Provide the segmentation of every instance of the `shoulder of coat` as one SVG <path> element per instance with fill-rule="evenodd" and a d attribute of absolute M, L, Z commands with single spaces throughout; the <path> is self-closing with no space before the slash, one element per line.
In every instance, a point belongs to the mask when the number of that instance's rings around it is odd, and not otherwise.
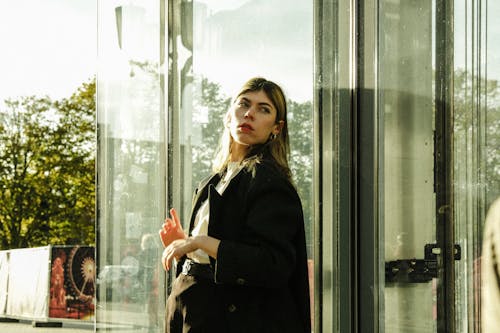
<path fill-rule="evenodd" d="M 254 174 L 247 173 L 247 175 L 251 177 L 250 182 L 251 188 L 255 185 L 260 187 L 261 186 L 267 187 L 267 186 L 283 188 L 286 188 L 292 191 L 296 192 L 296 189 L 286 176 L 284 176 L 272 163 L 268 162 L 266 163 L 261 163 L 257 165 L 253 173 Z"/>

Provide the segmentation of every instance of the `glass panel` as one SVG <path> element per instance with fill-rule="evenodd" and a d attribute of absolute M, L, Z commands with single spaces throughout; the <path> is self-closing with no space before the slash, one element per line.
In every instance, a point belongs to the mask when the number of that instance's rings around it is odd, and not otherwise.
<path fill-rule="evenodd" d="M 434 39 L 435 30 L 433 25 L 434 1 L 398 1 L 386 0 L 379 2 L 379 80 L 378 103 L 383 119 L 384 143 L 383 154 L 383 217 L 385 232 L 385 262 L 397 265 L 391 269 L 396 281 L 385 280 L 385 332 L 434 332 L 436 328 L 436 289 L 434 280 L 418 283 L 407 281 L 408 275 L 402 272 L 404 264 L 410 264 L 409 259 L 423 259 L 425 245 L 435 243 L 435 200 L 433 184 L 434 149 L 433 144 L 434 119 L 433 100 L 434 75 L 433 71 Z M 409 260 L 400 263 L 396 260 Z"/>
<path fill-rule="evenodd" d="M 160 2 L 152 0 L 128 1 L 98 1 L 98 50 L 99 60 L 97 88 L 98 104 L 98 222 L 97 331 L 104 331 L 124 327 L 138 331 L 163 332 L 163 312 L 162 308 L 163 272 L 159 267 L 160 259 L 158 230 L 165 216 L 165 168 L 164 139 L 165 135 L 161 79 L 160 46 L 161 31 L 160 18 Z"/>
<path fill-rule="evenodd" d="M 177 78 L 170 78 L 178 91 L 171 101 L 174 112 L 171 116 L 174 122 L 173 128 L 178 131 L 178 143 L 174 137 L 171 158 L 173 165 L 168 179 L 172 183 L 169 204 L 181 208 L 184 225 L 190 213 L 192 194 L 199 181 L 211 173 L 211 164 L 221 133 L 222 119 L 229 105 L 229 99 L 244 82 L 255 76 L 262 76 L 281 85 L 288 98 L 289 126 L 291 145 L 291 166 L 294 180 L 303 204 L 306 223 L 311 274 L 313 265 L 313 209 L 312 174 L 313 168 L 312 143 L 313 41 L 312 2 L 293 0 L 258 1 L 236 0 L 230 1 L 204 0 L 194 2 L 181 2 L 174 10 L 173 18 L 179 17 L 179 21 L 173 23 L 174 36 L 170 36 L 174 51 L 172 75 Z"/>
<path fill-rule="evenodd" d="M 455 14 L 454 115 L 455 229 L 455 239 L 462 249 L 462 260 L 456 263 L 456 310 L 457 332 L 480 332 L 480 295 L 481 291 L 480 276 L 480 262 L 483 226 L 487 209 L 494 199 L 500 195 L 500 155 L 498 147 L 500 147 L 500 88 L 498 84 L 500 77 L 500 61 L 497 44 L 500 37 L 500 23 L 494 19 L 494 13 L 500 12 L 500 3 L 496 1 L 481 1 L 462 0 L 455 1 L 454 10 Z"/>
<path fill-rule="evenodd" d="M 288 99 L 289 125 L 291 152 L 290 161 L 294 180 L 302 200 L 306 221 L 309 253 L 312 260 L 312 222 L 313 214 L 312 191 L 312 92 L 312 4 L 301 1 L 277 1 L 269 2 L 264 5 L 258 1 L 233 1 L 224 3 L 206 0 L 195 3 L 193 13 L 194 20 L 193 37 L 193 81 L 191 90 L 185 90 L 183 97 L 186 101 L 186 108 L 191 108 L 192 116 L 181 135 L 187 141 L 191 141 L 193 171 L 191 180 L 194 187 L 200 179 L 210 172 L 209 166 L 220 136 L 219 129 L 233 93 L 249 78 L 255 76 L 263 76 L 280 84 L 284 89 Z M 292 21 L 294 25 L 293 31 L 288 28 Z"/>
<path fill-rule="evenodd" d="M 316 287 L 314 291 L 316 303 L 315 332 L 350 332 L 354 330 L 354 315 L 352 310 L 356 301 L 352 298 L 354 285 L 354 264 L 352 260 L 354 253 L 354 246 L 352 214 L 352 148 L 352 140 L 353 100 L 352 41 L 351 31 L 353 15 L 353 9 L 348 1 L 331 1 L 315 0 L 314 5 L 315 92 L 314 99 L 315 133 L 315 170 L 314 174 L 315 206 L 317 217 L 315 235 Z"/>
<path fill-rule="evenodd" d="M 378 98 L 384 138 L 383 160 L 385 257 L 386 263 L 385 308 L 383 315 L 386 332 L 443 332 L 451 326 L 458 332 L 480 332 L 480 286 L 479 263 L 484 219 L 487 208 L 499 194 L 500 175 L 498 168 L 500 157 L 498 153 L 500 127 L 499 60 L 493 40 L 500 35 L 500 24 L 490 18 L 492 13 L 500 9 L 498 4 L 490 1 L 463 0 L 454 2 L 453 6 L 440 0 L 429 2 L 413 1 L 397 2 L 388 0 L 379 2 L 379 85 Z M 412 263 L 427 264 L 417 260 L 425 258 L 424 245 L 440 242 L 436 217 L 442 213 L 435 206 L 443 170 L 433 163 L 443 158 L 439 155 L 443 150 L 438 143 L 444 136 L 451 139 L 453 155 L 448 162 L 453 171 L 453 208 L 450 234 L 443 235 L 460 247 L 461 258 L 454 261 L 454 275 L 444 281 L 437 279 L 438 274 L 421 273 Z M 451 118 L 444 121 L 454 124 L 443 133 L 438 125 L 442 104 L 454 106 Z M 450 17 L 453 21 L 453 42 L 446 40 L 447 21 L 436 17 Z M 449 297 L 439 288 L 449 288 L 454 291 L 455 304 L 446 304 L 440 297 Z M 452 91 L 451 102 L 435 94 L 444 90 L 437 86 L 445 84 L 444 91 Z M 453 67 L 447 68 L 447 57 L 452 51 Z M 440 254 L 443 245 L 439 245 L 436 264 L 441 265 Z M 447 81 L 448 69 L 453 75 L 453 81 Z M 447 269 L 443 266 L 437 266 L 438 271 Z"/>

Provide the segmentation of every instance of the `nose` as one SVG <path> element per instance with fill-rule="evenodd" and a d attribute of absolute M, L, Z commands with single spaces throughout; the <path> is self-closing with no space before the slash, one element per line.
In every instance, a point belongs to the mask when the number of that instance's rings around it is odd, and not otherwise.
<path fill-rule="evenodd" d="M 252 119 L 253 121 L 254 110 L 253 112 L 253 107 L 249 107 L 244 114 L 244 118 L 246 119 L 249 118 L 247 119 Z"/>

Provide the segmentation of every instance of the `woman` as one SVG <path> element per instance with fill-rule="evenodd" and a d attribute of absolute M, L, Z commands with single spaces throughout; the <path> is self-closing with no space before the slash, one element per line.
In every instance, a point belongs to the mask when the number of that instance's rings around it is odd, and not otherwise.
<path fill-rule="evenodd" d="M 486 218 L 484 230 L 481 261 L 481 279 L 482 283 L 481 290 L 481 306 L 482 332 L 489 333 L 498 332 L 500 323 L 500 198 L 497 198 L 491 205 L 488 211 Z"/>
<path fill-rule="evenodd" d="M 310 316 L 305 235 L 301 202 L 291 182 L 291 175 L 287 159 L 289 148 L 285 96 L 277 84 L 262 78 L 252 78 L 245 84 L 237 95 L 225 117 L 225 126 L 219 150 L 214 163 L 214 174 L 200 184 L 195 194 L 188 238 L 183 231 L 175 209 L 170 210 L 171 218 L 167 218 L 159 234 L 165 247 L 162 258 L 163 267 L 169 271 L 175 258 L 177 265 L 177 275 L 167 302 L 166 317 L 166 332 L 174 333 L 181 332 L 310 332 Z"/>

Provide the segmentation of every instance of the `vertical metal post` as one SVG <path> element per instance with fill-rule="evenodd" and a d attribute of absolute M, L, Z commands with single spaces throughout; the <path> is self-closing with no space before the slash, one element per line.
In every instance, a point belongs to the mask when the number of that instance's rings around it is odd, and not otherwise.
<path fill-rule="evenodd" d="M 372 0 L 358 0 L 356 6 L 356 26 L 354 34 L 357 40 L 356 51 L 357 66 L 356 70 L 357 78 L 354 107 L 354 129 L 355 133 L 353 146 L 356 151 L 355 155 L 357 159 L 353 165 L 356 170 L 355 183 L 355 211 L 357 252 L 357 287 L 358 291 L 357 300 L 357 332 L 384 332 L 384 322 L 382 318 L 384 294 L 383 282 L 384 276 L 383 262 L 384 254 L 382 243 L 383 239 L 383 225 L 381 225 L 379 216 L 383 192 L 383 188 L 379 188 L 381 174 L 382 170 L 380 157 L 383 147 L 383 131 L 379 129 L 379 124 L 383 124 L 383 115 L 379 111 L 377 99 L 378 69 L 378 1 Z"/>
<path fill-rule="evenodd" d="M 435 119 L 435 181 L 436 203 L 436 236 L 438 245 L 441 249 L 441 253 L 438 257 L 438 275 L 437 308 L 438 332 L 455 332 L 454 259 L 453 176 L 453 35 L 453 0 L 439 0 L 436 4 L 436 52 Z"/>
<path fill-rule="evenodd" d="M 338 276 L 334 270 L 338 266 L 336 261 L 337 255 L 336 220 L 333 213 L 337 210 L 335 197 L 336 179 L 336 164 L 334 156 L 334 135 L 335 131 L 333 97 L 335 89 L 335 56 L 336 34 L 333 20 L 336 10 L 336 3 L 327 1 L 315 0 L 314 7 L 315 94 L 314 99 L 314 158 L 315 170 L 314 174 L 315 218 L 315 246 L 314 250 L 315 256 L 315 286 L 314 297 L 315 301 L 314 332 L 324 332 L 329 329 L 335 332 L 334 324 L 338 322 L 338 311 L 337 303 L 338 295 L 337 282 Z"/>
<path fill-rule="evenodd" d="M 354 262 L 356 247 L 354 238 L 353 209 L 353 151 L 352 132 L 353 102 L 355 78 L 355 52 L 353 47 L 355 43 L 354 23 L 355 21 L 354 0 L 335 1 L 315 0 L 314 4 L 315 58 L 314 141 L 315 171 L 314 175 L 315 201 L 315 244 L 315 286 L 320 286 L 315 289 L 315 325 L 314 332 L 356 332 L 355 307 L 356 301 L 354 273 L 355 267 Z"/>

